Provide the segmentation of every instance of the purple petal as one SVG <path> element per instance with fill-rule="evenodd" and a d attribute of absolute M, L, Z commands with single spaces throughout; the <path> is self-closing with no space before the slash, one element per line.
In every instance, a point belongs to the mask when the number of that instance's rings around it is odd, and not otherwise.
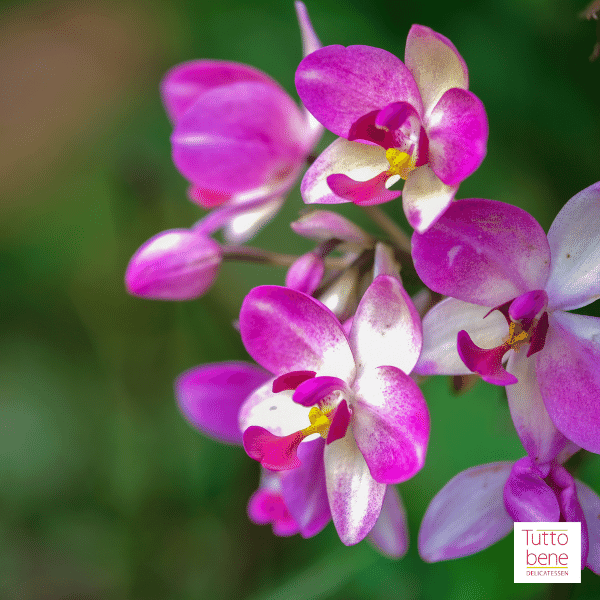
<path fill-rule="evenodd" d="M 400 558 L 404 556 L 408 549 L 408 525 L 406 517 L 406 512 L 399 494 L 397 490 L 394 486 L 387 486 L 382 508 L 379 517 L 376 522 L 368 537 L 369 540 L 381 553 L 390 558 Z"/>
<path fill-rule="evenodd" d="M 511 347 L 506 343 L 494 348 L 488 349 L 483 349 L 474 344 L 466 330 L 458 331 L 457 342 L 457 347 L 458 353 L 464 363 L 472 372 L 477 373 L 487 382 L 492 384 L 504 386 L 517 383 L 517 379 L 502 367 L 503 357 Z"/>
<path fill-rule="evenodd" d="M 384 50 L 367 46 L 351 46 L 347 48 L 336 45 L 322 48 L 303 59 L 296 72 L 296 88 L 303 104 L 327 129 L 342 137 L 347 137 L 352 126 L 356 120 L 370 112 L 381 109 L 395 101 L 409 102 L 422 115 L 422 105 L 419 92 L 413 77 L 403 63 L 395 56 Z"/>
<path fill-rule="evenodd" d="M 558 308 L 565 310 L 575 309 L 587 305 L 600 297 L 600 182 L 581 191 L 568 201 L 556 217 L 548 233 L 548 241 L 550 245 L 552 258 L 551 271 L 546 289 L 550 297 L 550 304 L 553 309 Z"/>
<path fill-rule="evenodd" d="M 381 275 L 376 277 L 364 294 L 355 314 L 350 335 L 350 343 L 359 370 L 373 368 L 385 365 L 391 365 L 400 369 L 408 375 L 418 360 L 422 345 L 422 330 L 419 316 L 410 298 L 397 278 L 387 275 Z"/>
<path fill-rule="evenodd" d="M 509 306 L 508 313 L 512 321 L 532 320 L 547 306 L 548 300 L 548 296 L 544 290 L 533 290 L 522 295 L 515 299 Z"/>
<path fill-rule="evenodd" d="M 317 255 L 313 252 L 308 252 L 297 259 L 290 267 L 286 275 L 285 286 L 310 295 L 317 289 L 324 275 L 325 269 L 323 258 Z"/>
<path fill-rule="evenodd" d="M 473 467 L 460 473 L 448 482 L 436 496 L 428 507 L 422 522 L 418 538 L 419 553 L 426 562 L 434 562 L 467 556 L 485 549 L 509 534 L 513 529 L 513 523 L 504 506 L 502 493 L 512 466 L 511 462 L 499 462 Z"/>
<path fill-rule="evenodd" d="M 172 68 L 165 76 L 161 83 L 161 95 L 168 115 L 172 122 L 176 123 L 190 106 L 203 94 L 211 89 L 236 83 L 254 81 L 279 88 L 278 84 L 266 74 L 248 65 L 232 62 L 212 60 L 195 60 L 180 64 Z"/>
<path fill-rule="evenodd" d="M 558 429 L 568 438 L 580 446 L 592 452 L 600 453 L 600 368 L 600 319 L 556 311 L 550 315 L 550 323 L 544 348 L 537 356 L 537 376 L 543 400 L 550 417 Z"/>
<path fill-rule="evenodd" d="M 243 342 L 250 355 L 260 364 L 275 374 L 301 370 L 309 370 L 322 374 L 336 376 L 346 381 L 351 380 L 355 373 L 354 359 L 347 340 L 339 322 L 333 314 L 318 301 L 300 292 L 286 288 L 275 286 L 262 286 L 252 289 L 244 300 L 240 314 L 240 330 Z"/>
<path fill-rule="evenodd" d="M 505 320 L 499 312 L 495 311 L 485 316 L 489 312 L 488 308 L 450 298 L 446 298 L 432 308 L 423 319 L 423 348 L 415 369 L 418 374 L 427 375 L 441 374 L 446 375 L 465 375 L 472 372 L 464 363 L 457 352 L 457 336 L 459 331 L 463 329 L 467 331 L 474 342 L 481 347 L 494 347 L 500 345 L 508 334 L 508 328 Z"/>
<path fill-rule="evenodd" d="M 349 409 L 346 400 L 342 400 L 334 410 L 326 440 L 326 444 L 330 444 L 335 441 L 342 438 L 346 435 L 347 429 L 349 425 L 352 414 Z"/>
<path fill-rule="evenodd" d="M 290 225 L 293 231 L 298 234 L 309 239 L 320 241 L 325 241 L 334 238 L 362 247 L 369 247 L 373 242 L 371 237 L 359 227 L 341 215 L 332 211 L 320 210 L 315 210 L 302 216 L 296 221 L 292 222 Z"/>
<path fill-rule="evenodd" d="M 587 526 L 589 542 L 589 550 L 587 558 L 587 565 L 595 574 L 600 575 L 600 498 L 596 492 L 580 481 L 575 480 L 578 500 L 584 513 Z"/>
<path fill-rule="evenodd" d="M 504 489 L 504 501 L 506 509 L 513 521 L 524 522 L 558 522 L 560 518 L 560 508 L 556 497 L 553 491 L 543 479 L 544 473 L 540 472 L 532 466 L 532 460 L 528 457 L 524 457 L 514 464 Z"/>
<path fill-rule="evenodd" d="M 427 406 L 420 390 L 414 381 L 400 370 L 392 366 L 383 366 L 369 370 L 360 375 L 355 383 L 355 399 L 352 403 L 353 415 L 353 429 L 357 444 L 367 463 L 374 479 L 382 483 L 398 483 L 409 479 L 421 469 L 425 460 L 430 424 Z"/>
<path fill-rule="evenodd" d="M 138 249 L 130 261 L 125 274 L 126 289 L 130 294 L 149 299 L 172 300 L 180 301 L 193 299 L 201 296 L 212 286 L 220 268 L 222 253 L 220 245 L 212 239 L 191 230 L 181 229 L 174 229 L 157 234 Z"/>
<path fill-rule="evenodd" d="M 252 393 L 269 379 L 269 374 L 259 367 L 241 362 L 227 362 L 204 365 L 191 369 L 179 376 L 175 382 L 175 393 L 180 409 L 191 424 L 207 435 L 225 443 L 242 444 L 242 434 L 238 422 L 238 415 L 241 405 Z"/>
<path fill-rule="evenodd" d="M 459 88 L 468 89 L 468 72 L 465 62 L 451 41 L 444 36 L 427 27 L 420 25 L 413 25 L 408 34 L 406 43 L 405 58 L 406 65 L 413 75 L 418 86 L 423 101 L 425 113 L 432 108 L 445 91 L 451 88 Z"/>
<path fill-rule="evenodd" d="M 497 306 L 533 289 L 544 289 L 550 262 L 550 254 L 546 237 L 540 225 L 528 213 L 517 207 L 491 200 L 469 199 L 453 203 L 431 228 L 423 234 L 414 233 L 412 238 L 413 256 L 417 272 L 423 282 L 434 291 L 466 301 L 485 306 Z"/>
<path fill-rule="evenodd" d="M 507 370 L 517 378 L 518 383 L 506 387 L 509 407 L 515 428 L 528 455 L 534 462 L 541 463 L 550 462 L 556 458 L 566 445 L 568 441 L 563 434 L 558 431 L 549 416 L 541 396 L 536 373 L 535 358 L 528 358 L 521 352 L 517 353 L 512 352 L 509 357 Z"/>
<path fill-rule="evenodd" d="M 242 82 L 212 89 L 203 94 L 180 118 L 171 137 L 174 163 L 180 172 L 195 185 L 222 193 L 236 193 L 251 190 L 284 179 L 303 159 L 303 140 L 305 124 L 302 113 L 286 93 L 275 86 L 256 82 Z"/>
<path fill-rule="evenodd" d="M 390 176 L 384 171 L 373 178 L 365 182 L 356 181 L 343 174 L 333 174 L 328 176 L 326 181 L 334 195 L 354 203 L 360 206 L 369 206 L 384 203 L 398 198 L 401 194 L 401 190 L 388 190 L 385 185 Z"/>
<path fill-rule="evenodd" d="M 299 385 L 294 392 L 293 397 L 294 401 L 304 406 L 309 407 L 315 405 L 336 390 L 343 390 L 347 389 L 345 382 L 339 378 L 328 376 L 322 376 L 308 379 Z"/>
<path fill-rule="evenodd" d="M 402 191 L 403 210 L 411 226 L 419 233 L 423 233 L 442 215 L 453 200 L 458 186 L 447 186 L 438 178 L 429 165 L 422 165 L 409 174 Z"/>
<path fill-rule="evenodd" d="M 472 93 L 464 89 L 454 88 L 446 91 L 434 108 L 427 120 L 425 126 L 429 140 L 429 159 L 431 167 L 437 176 L 447 185 L 457 185 L 478 168 L 486 154 L 488 134 L 488 124 L 485 109 L 481 101 Z"/>
<path fill-rule="evenodd" d="M 331 514 L 327 498 L 323 457 L 324 447 L 324 440 L 318 439 L 313 441 L 302 443 L 298 449 L 298 456 L 302 464 L 299 468 L 285 473 L 281 479 L 281 493 L 290 512 L 299 526 L 301 535 L 305 538 L 311 537 L 320 532 L 331 519 Z"/>
<path fill-rule="evenodd" d="M 358 448 L 350 430 L 347 435 L 331 444 L 326 445 L 324 457 L 328 499 L 334 524 L 341 540 L 346 545 L 353 545 L 364 539 L 374 526 L 380 513 L 387 485 L 378 482 L 373 479 L 361 452 Z"/>
<path fill-rule="evenodd" d="M 333 204 L 349 202 L 349 199 L 336 195 L 330 187 L 327 181 L 332 174 L 344 174 L 356 181 L 367 181 L 377 176 L 388 169 L 390 165 L 386 158 L 384 149 L 379 146 L 370 145 L 356 142 L 350 142 L 340 137 L 327 147 L 310 167 L 305 174 L 301 184 L 301 192 L 304 202 L 308 204 L 318 203 Z"/>
<path fill-rule="evenodd" d="M 280 494 L 269 489 L 259 488 L 251 497 L 248 504 L 248 516 L 253 523 L 260 525 L 271 523 L 273 524 L 273 531 L 276 535 L 285 537 L 293 535 L 299 532 L 299 527 L 287 509 L 285 503 Z"/>
<path fill-rule="evenodd" d="M 272 390 L 273 393 L 277 393 L 286 390 L 294 390 L 302 383 L 307 380 L 316 376 L 316 372 L 312 371 L 295 371 L 286 373 L 278 377 L 273 381 Z"/>

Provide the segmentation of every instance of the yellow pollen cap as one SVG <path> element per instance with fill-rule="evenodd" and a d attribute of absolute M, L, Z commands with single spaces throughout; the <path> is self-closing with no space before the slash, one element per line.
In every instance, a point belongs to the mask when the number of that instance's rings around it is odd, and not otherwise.
<path fill-rule="evenodd" d="M 415 161 L 410 155 L 395 148 L 390 148 L 386 150 L 386 158 L 390 164 L 390 168 L 387 172 L 388 176 L 398 175 L 405 180 L 410 172 L 415 169 Z"/>

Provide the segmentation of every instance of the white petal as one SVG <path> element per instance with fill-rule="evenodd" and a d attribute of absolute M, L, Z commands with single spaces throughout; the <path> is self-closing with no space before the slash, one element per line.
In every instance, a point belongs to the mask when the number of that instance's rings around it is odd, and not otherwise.
<path fill-rule="evenodd" d="M 272 219 L 282 206 L 285 199 L 281 197 L 276 197 L 268 200 L 263 204 L 257 207 L 251 208 L 247 211 L 236 214 L 226 225 L 224 231 L 224 237 L 227 243 L 240 244 L 245 242 L 252 238 L 260 228 Z"/>

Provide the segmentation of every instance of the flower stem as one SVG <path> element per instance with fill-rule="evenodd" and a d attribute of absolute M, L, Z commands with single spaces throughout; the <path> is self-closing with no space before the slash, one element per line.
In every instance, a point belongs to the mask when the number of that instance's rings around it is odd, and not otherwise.
<path fill-rule="evenodd" d="M 388 234 L 392 243 L 409 254 L 411 253 L 411 244 L 410 239 L 385 212 L 377 206 L 362 206 L 364 211 L 370 219 L 374 222 L 384 231 Z"/>
<path fill-rule="evenodd" d="M 275 266 L 289 267 L 300 257 L 296 255 L 277 253 L 254 247 L 248 246 L 223 245 L 223 259 L 231 261 L 242 261 L 260 264 L 267 264 Z M 334 269 L 342 269 L 348 267 L 348 260 L 344 258 L 324 258 L 325 266 Z"/>

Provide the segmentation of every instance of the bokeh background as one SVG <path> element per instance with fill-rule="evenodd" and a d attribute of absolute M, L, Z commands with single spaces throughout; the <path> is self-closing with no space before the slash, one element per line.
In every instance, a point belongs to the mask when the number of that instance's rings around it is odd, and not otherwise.
<path fill-rule="evenodd" d="M 271 74 L 295 97 L 294 70 L 302 55 L 292 0 L 166 2 L 91 0 L 83 2 L 0 2 L 0 476 L 0 599 L 181 600 L 191 599 L 401 599 L 599 598 L 600 578 L 585 570 L 581 584 L 512 584 L 513 535 L 477 556 L 431 565 L 419 560 L 415 540 L 422 515 L 435 493 L 458 471 L 484 462 L 518 459 L 522 454 L 501 389 L 480 382 L 466 394 L 454 394 L 447 378 L 432 379 L 423 386 L 433 420 L 427 465 L 413 480 L 399 486 L 410 516 L 411 548 L 403 561 L 392 561 L 378 555 L 366 542 L 346 549 L 330 525 L 314 539 L 278 538 L 246 519 L 246 502 L 257 485 L 259 467 L 240 450 L 202 437 L 178 413 L 171 385 L 178 373 L 202 362 L 248 358 L 232 324 L 244 296 L 255 284 L 283 282 L 283 272 L 262 266 L 225 265 L 215 286 L 203 299 L 185 303 L 159 303 L 127 297 L 123 284 L 124 268 L 135 249 L 159 230 L 192 225 L 202 212 L 185 198 L 186 184 L 170 163 L 170 126 L 159 101 L 158 82 L 169 67 L 186 59 L 212 57 L 249 63 Z M 307 0 L 308 8 L 323 44 L 373 44 L 403 57 L 405 38 L 412 22 L 428 25 L 450 38 L 468 62 L 472 89 L 486 104 L 490 124 L 489 153 L 481 168 L 461 186 L 460 197 L 488 197 L 518 205 L 534 214 L 546 230 L 563 204 L 578 191 L 600 179 L 600 65 L 587 62 L 595 40 L 595 25 L 577 18 L 585 3 L 573 0 L 532 0 L 392 2 L 381 0 Z M 288 223 L 303 206 L 296 188 L 282 213 L 256 237 L 255 244 L 289 253 L 306 251 L 309 244 L 289 233 Z M 600 492 L 600 457 L 580 452 L 570 463 L 576 476 Z M 341 211 L 378 233 L 352 206 Z M 402 223 L 399 202 L 384 208 Z M 597 305 L 578 311 L 600 316 Z"/>

